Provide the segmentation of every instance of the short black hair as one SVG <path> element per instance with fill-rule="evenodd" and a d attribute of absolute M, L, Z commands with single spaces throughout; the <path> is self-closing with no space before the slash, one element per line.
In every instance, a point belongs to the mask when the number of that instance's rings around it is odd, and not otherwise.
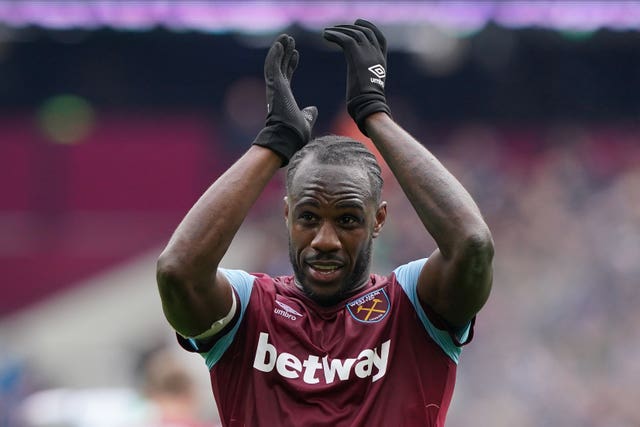
<path fill-rule="evenodd" d="M 311 157 L 320 164 L 327 164 L 360 168 L 365 171 L 369 179 L 371 186 L 371 195 L 375 203 L 380 203 L 383 180 L 380 167 L 376 158 L 370 150 L 360 142 L 344 136 L 334 135 L 331 134 L 316 138 L 312 140 L 292 156 L 289 163 L 286 174 L 286 189 L 288 194 L 291 187 L 293 178 L 300 163 L 307 157 Z"/>

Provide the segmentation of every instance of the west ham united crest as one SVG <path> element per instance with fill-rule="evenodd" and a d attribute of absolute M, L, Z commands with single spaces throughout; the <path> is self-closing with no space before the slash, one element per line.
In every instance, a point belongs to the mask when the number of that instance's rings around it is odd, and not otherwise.
<path fill-rule="evenodd" d="M 373 323 L 378 322 L 385 318 L 390 309 L 390 302 L 386 292 L 382 289 L 378 289 L 367 294 L 347 304 L 346 307 L 353 318 L 364 323 Z"/>

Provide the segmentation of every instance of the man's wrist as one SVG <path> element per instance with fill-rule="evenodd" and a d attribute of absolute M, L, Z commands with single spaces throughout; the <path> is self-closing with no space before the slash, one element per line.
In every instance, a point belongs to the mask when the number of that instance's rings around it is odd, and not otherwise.
<path fill-rule="evenodd" d="M 347 102 L 347 110 L 358 126 L 361 132 L 366 136 L 368 136 L 365 124 L 366 119 L 373 114 L 379 112 L 384 112 L 390 116 L 391 115 L 390 110 L 383 95 L 375 95 L 367 94 L 354 97 Z"/>
<path fill-rule="evenodd" d="M 387 111 L 379 111 L 371 114 L 366 117 L 362 122 L 362 129 L 364 134 L 370 137 L 375 134 L 377 129 L 381 126 L 383 126 L 387 123 L 392 122 L 393 120 L 390 115 Z"/>
<path fill-rule="evenodd" d="M 282 167 L 286 166 L 293 154 L 305 145 L 300 135 L 294 129 L 282 124 L 273 124 L 264 127 L 255 138 L 253 144 L 267 148 L 278 155 L 281 159 L 282 163 Z"/>
<path fill-rule="evenodd" d="M 253 152 L 265 159 L 263 160 L 266 162 L 275 164 L 277 169 L 281 168 L 283 163 L 282 156 L 273 150 L 267 147 L 256 144 L 252 144 L 247 152 Z"/>

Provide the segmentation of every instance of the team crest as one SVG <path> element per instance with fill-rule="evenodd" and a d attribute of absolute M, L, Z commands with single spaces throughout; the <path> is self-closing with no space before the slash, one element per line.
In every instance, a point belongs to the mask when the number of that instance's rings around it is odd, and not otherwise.
<path fill-rule="evenodd" d="M 390 302 L 386 292 L 382 289 L 378 289 L 367 294 L 347 304 L 346 307 L 353 318 L 360 322 L 367 323 L 375 323 L 384 319 L 390 310 Z"/>

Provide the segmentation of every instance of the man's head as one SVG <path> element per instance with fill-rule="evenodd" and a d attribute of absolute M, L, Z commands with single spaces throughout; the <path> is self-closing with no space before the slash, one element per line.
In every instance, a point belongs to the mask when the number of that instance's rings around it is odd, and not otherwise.
<path fill-rule="evenodd" d="M 289 252 L 297 283 L 307 295 L 322 305 L 333 305 L 367 281 L 371 260 L 372 239 L 377 237 L 386 217 L 386 203 L 380 201 L 382 184 L 381 170 L 373 154 L 361 143 L 345 137 L 330 135 L 312 140 L 291 158 L 286 177 L 285 215 L 289 232 Z"/>

